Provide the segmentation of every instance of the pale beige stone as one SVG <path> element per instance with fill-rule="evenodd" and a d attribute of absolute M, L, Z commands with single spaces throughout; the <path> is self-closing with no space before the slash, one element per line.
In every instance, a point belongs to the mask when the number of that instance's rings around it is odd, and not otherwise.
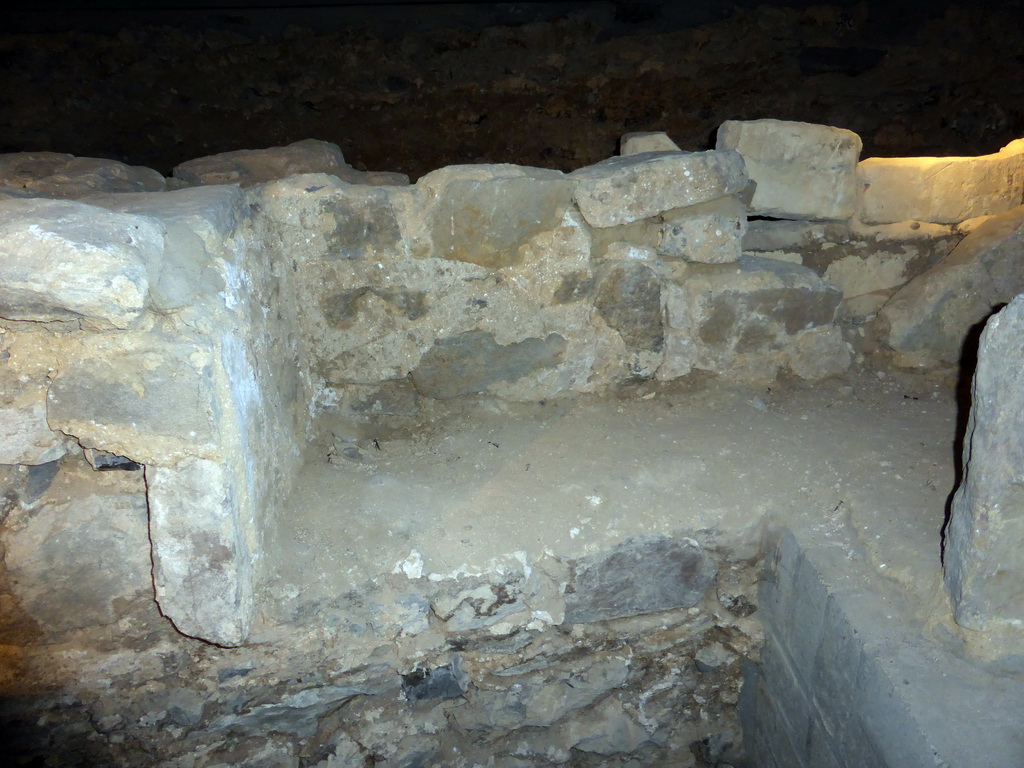
<path fill-rule="evenodd" d="M 857 199 L 856 168 L 862 146 L 861 138 L 850 130 L 800 122 L 764 119 L 748 121 L 727 121 L 719 128 L 716 149 L 738 151 L 744 158 L 749 176 L 756 186 L 750 206 L 751 214 L 793 219 L 849 219 L 855 214 Z"/>
<path fill-rule="evenodd" d="M 912 219 L 943 224 L 955 224 L 975 217 L 1002 213 L 1024 203 L 1024 139 L 1017 139 L 994 154 L 976 157 L 867 158 L 858 165 L 858 178 L 861 191 L 860 217 L 865 223 L 882 224 Z"/>
<path fill-rule="evenodd" d="M 46 321 L 82 318 L 105 327 L 128 328 L 144 311 L 149 287 L 148 264 L 156 262 L 164 251 L 163 227 L 151 218 L 113 212 L 75 202 L 38 199 L 0 201 L 0 316 L 13 320 Z"/>
<path fill-rule="evenodd" d="M 742 242 L 747 230 L 746 208 L 734 196 L 721 199 L 679 210 L 665 216 L 666 220 L 660 228 L 660 241 L 656 249 L 662 256 L 700 263 L 724 263 L 738 260 L 742 252 Z"/>
<path fill-rule="evenodd" d="M 738 153 L 730 151 L 667 153 L 650 152 L 622 157 L 614 157 L 570 173 L 569 178 L 578 183 L 575 195 L 575 202 L 589 225 L 596 227 L 611 227 L 650 217 L 678 208 L 683 208 L 738 193 L 746 186 L 748 181 L 742 158 Z"/>
<path fill-rule="evenodd" d="M 664 132 L 637 132 L 623 135 L 620 140 L 620 155 L 624 156 L 648 152 L 681 152 L 681 148 Z"/>

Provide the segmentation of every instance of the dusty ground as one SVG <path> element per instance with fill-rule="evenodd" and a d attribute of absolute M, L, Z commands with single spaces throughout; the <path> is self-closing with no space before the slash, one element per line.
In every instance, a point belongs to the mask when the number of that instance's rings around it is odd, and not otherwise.
<path fill-rule="evenodd" d="M 296 602 L 339 594 L 391 571 L 414 551 L 422 554 L 424 575 L 481 572 L 524 554 L 532 560 L 546 554 L 565 559 L 600 550 L 638 533 L 675 533 L 733 549 L 739 558 L 755 556 L 766 527 L 808 526 L 822 534 L 856 531 L 856 542 L 880 574 L 934 599 L 940 583 L 940 537 L 947 501 L 955 485 L 957 406 L 951 384 L 932 377 L 886 372 L 862 372 L 816 384 L 782 380 L 754 389 L 710 380 L 665 386 L 642 383 L 608 399 L 588 398 L 513 405 L 475 399 L 423 404 L 419 418 L 407 420 L 392 434 L 382 425 L 355 433 L 349 425 L 325 424 L 325 433 L 310 449 L 309 459 L 279 531 L 269 614 L 284 618 Z"/>

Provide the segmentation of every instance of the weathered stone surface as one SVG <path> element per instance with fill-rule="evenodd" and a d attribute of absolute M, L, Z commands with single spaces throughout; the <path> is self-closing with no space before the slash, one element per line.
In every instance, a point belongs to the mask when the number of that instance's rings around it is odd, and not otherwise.
<path fill-rule="evenodd" d="M 650 152 L 622 157 L 613 157 L 591 166 L 574 171 L 568 177 L 580 183 L 575 192 L 575 201 L 588 224 L 595 227 L 611 227 L 650 217 L 673 209 L 691 206 L 734 194 L 744 189 L 748 181 L 742 158 L 738 153 L 730 151 L 710 151 L 706 152 Z"/>
<path fill-rule="evenodd" d="M 483 392 L 492 384 L 503 381 L 514 381 L 541 369 L 556 367 L 561 360 L 566 346 L 565 339 L 554 332 L 544 339 L 530 338 L 508 345 L 497 345 L 492 334 L 481 331 L 469 331 L 456 336 L 438 340 L 422 357 L 419 364 L 412 372 L 412 380 L 420 394 L 440 399 L 449 399 L 460 395 Z"/>
<path fill-rule="evenodd" d="M 162 613 L 169 618 L 180 632 L 222 645 L 240 645 L 248 635 L 254 612 L 253 555 L 248 522 L 240 517 L 237 497 L 242 491 L 220 463 L 189 456 L 173 465 L 150 465 L 146 468 L 153 561 L 153 582 Z"/>
<path fill-rule="evenodd" d="M 473 169 L 474 176 L 483 171 L 492 172 L 493 178 L 485 179 L 463 178 L 462 168 L 455 166 L 421 180 L 424 187 L 432 186 L 442 179 L 446 181 L 431 212 L 428 227 L 435 256 L 476 264 L 493 269 L 514 265 L 521 260 L 520 248 L 531 238 L 558 225 L 570 204 L 574 184 L 561 173 L 539 169 L 516 169 L 521 175 L 504 175 L 506 166 L 485 166 Z"/>
<path fill-rule="evenodd" d="M 403 174 L 359 172 L 347 165 L 339 146 L 310 138 L 286 146 L 255 150 L 239 150 L 190 160 L 175 167 L 172 174 L 175 179 L 189 186 L 235 184 L 246 187 L 299 174 L 325 173 L 340 177 L 350 183 L 377 185 L 400 185 L 408 183 L 408 178 Z"/>
<path fill-rule="evenodd" d="M 163 232 L 158 222 L 146 217 L 115 213 L 74 202 L 35 199 L 0 201 L 0 316 L 15 320 L 47 321 L 80 318 L 124 329 L 134 322 L 144 309 L 148 288 L 147 265 L 160 259 L 164 247 Z"/>
<path fill-rule="evenodd" d="M 77 347 L 70 347 L 72 357 L 61 366 L 49 389 L 48 414 L 51 425 L 69 435 L 74 435 L 84 446 L 107 450 L 141 462 L 164 461 L 173 456 L 191 452 L 207 453 L 214 451 L 219 435 L 221 407 L 216 403 L 213 350 L 204 339 L 195 339 L 194 343 L 147 334 L 127 336 L 90 336 L 80 339 Z"/>
<path fill-rule="evenodd" d="M 1017 139 L 995 154 L 975 157 L 867 158 L 858 165 L 858 177 L 862 197 L 859 216 L 866 223 L 889 223 L 912 219 L 929 222 L 953 224 L 979 216 L 1003 213 L 1024 203 L 1024 139 Z"/>
<path fill-rule="evenodd" d="M 656 536 L 642 536 L 629 539 L 608 552 L 583 559 L 578 565 L 573 590 L 566 593 L 566 621 L 573 623 L 600 621 L 676 608 L 684 608 L 696 605 L 716 577 L 717 569 L 714 559 L 695 543 Z"/>
<path fill-rule="evenodd" d="M 964 447 L 964 478 L 954 497 L 945 550 L 945 581 L 952 598 L 958 624 L 973 630 L 1012 628 L 1018 633 L 1024 632 L 1024 560 L 1020 546 L 1024 515 L 1024 399 L 1024 297 L 1019 297 L 990 319 L 982 335 L 974 381 L 971 412 Z"/>
<path fill-rule="evenodd" d="M 629 661 L 616 655 L 597 659 L 595 663 L 565 667 L 557 666 L 544 671 L 545 685 L 506 686 L 501 690 L 478 690 L 473 693 L 469 707 L 458 710 L 456 717 L 460 726 L 469 730 L 512 729 L 522 727 L 544 727 L 553 724 L 570 712 L 588 706 L 610 690 L 624 685 L 629 673 Z"/>
<path fill-rule="evenodd" d="M 851 351 L 838 326 L 822 326 L 799 333 L 792 344 L 787 347 L 783 356 L 787 367 L 800 378 L 811 380 L 818 380 L 841 374 L 849 368 L 852 360 Z"/>
<path fill-rule="evenodd" d="M 159 172 L 142 166 L 129 166 L 116 160 L 80 157 L 52 152 L 25 152 L 0 155 L 0 192 L 10 190 L 25 196 L 73 199 L 97 192 L 119 193 L 163 191 L 167 183 Z"/>
<path fill-rule="evenodd" d="M 607 324 L 618 332 L 629 350 L 660 352 L 663 346 L 664 338 L 661 281 L 651 268 L 642 263 L 625 261 L 613 265 L 603 277 L 597 288 L 594 300 L 594 308 Z"/>
<path fill-rule="evenodd" d="M 620 140 L 620 155 L 624 156 L 649 152 L 683 151 L 665 132 L 637 132 L 623 135 Z"/>
<path fill-rule="evenodd" d="M 794 219 L 849 219 L 855 214 L 857 200 L 857 164 L 862 146 L 861 138 L 849 130 L 806 123 L 766 119 L 749 121 L 725 121 L 719 129 L 716 146 L 720 150 L 735 150 L 743 156 L 749 177 L 757 185 L 749 208 L 752 214 Z"/>
<path fill-rule="evenodd" d="M 46 418 L 46 395 L 49 382 L 48 377 L 56 362 L 55 348 L 57 344 L 53 334 L 45 330 L 33 328 L 33 324 L 20 324 L 18 328 L 0 329 L 0 464 L 44 464 L 61 458 L 70 449 L 67 437 L 51 429 Z"/>
<path fill-rule="evenodd" d="M 117 603 L 142 597 L 151 598 L 150 565 L 145 488 L 141 473 L 98 473 L 80 460 L 66 460 L 32 513 L 17 512 L 15 523 L 4 528 L 5 561 L 18 602 L 48 633 L 113 623 L 120 618 Z"/>
<path fill-rule="evenodd" d="M 695 367 L 741 378 L 771 378 L 786 361 L 786 351 L 806 331 L 833 323 L 842 294 L 806 267 L 772 259 L 744 256 L 732 265 L 709 265 L 691 269 L 682 285 L 668 293 L 667 316 L 670 327 L 688 333 L 697 348 Z"/>
<path fill-rule="evenodd" d="M 862 317 L 873 314 L 882 305 L 875 300 L 854 301 L 865 295 L 879 296 L 886 291 L 891 292 L 936 264 L 951 251 L 961 238 L 951 227 L 917 222 L 906 222 L 894 225 L 872 226 L 859 225 L 852 227 L 839 223 L 784 221 L 754 221 L 743 242 L 744 250 L 756 255 L 804 265 L 812 269 L 844 293 L 844 317 Z"/>
<path fill-rule="evenodd" d="M 736 261 L 742 253 L 741 244 L 747 229 L 746 208 L 733 196 L 678 211 L 666 216 L 660 231 L 661 238 L 657 248 L 659 254 L 665 257 L 704 263 L 723 263 Z"/>
<path fill-rule="evenodd" d="M 112 195 L 91 195 L 84 200 L 89 204 L 119 212 L 143 216 L 160 222 L 164 226 L 166 246 L 160 258 L 148 264 L 149 294 L 153 309 L 167 311 L 190 305 L 199 295 L 211 295 L 223 289 L 223 282 L 213 260 L 221 255 L 226 243 L 244 219 L 245 203 L 244 195 L 235 186 L 210 186 L 155 193 Z"/>
<path fill-rule="evenodd" d="M 894 353 L 898 364 L 910 367 L 957 363 L 961 358 L 964 343 L 971 329 L 986 319 L 998 306 L 1007 302 L 1024 290 L 1024 205 L 987 221 L 962 240 L 947 257 L 900 289 L 879 312 L 877 328 L 879 337 Z"/>

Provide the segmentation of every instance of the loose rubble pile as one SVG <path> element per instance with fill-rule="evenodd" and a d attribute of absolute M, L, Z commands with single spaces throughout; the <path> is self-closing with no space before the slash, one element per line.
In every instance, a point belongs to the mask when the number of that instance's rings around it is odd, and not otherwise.
<path fill-rule="evenodd" d="M 12 696 L 25 683 L 26 702 L 8 701 L 29 753 L 72 746 L 110 764 L 244 765 L 482 764 L 499 752 L 507 765 L 658 763 L 688 750 L 702 766 L 729 759 L 740 660 L 756 653 L 751 563 L 733 558 L 727 542 L 683 530 L 661 537 L 610 536 L 602 550 L 583 557 L 551 557 L 461 579 L 434 579 L 417 558 L 381 565 L 381 581 L 318 609 L 293 644 L 287 624 L 261 623 L 260 586 L 268 573 L 266 537 L 281 517 L 306 445 L 323 420 L 415 415 L 418 401 L 476 395 L 528 402 L 711 374 L 727 381 L 766 382 L 781 374 L 823 380 L 876 353 L 903 367 L 955 367 L 973 328 L 1024 288 L 1024 139 L 984 158 L 861 159 L 857 134 L 828 126 L 761 120 L 723 124 L 712 152 L 681 152 L 664 134 L 626 136 L 621 155 L 569 173 L 509 165 L 452 166 L 410 183 L 400 174 L 362 173 L 347 166 L 338 147 L 317 141 L 201 158 L 179 166 L 172 177 L 118 163 L 43 153 L 0 156 L 0 456 L 5 484 L 0 529 L 5 564 L 0 587 Z M 138 713 L 103 707 L 148 680 L 130 698 Z M 59 691 L 77 677 L 70 699 L 38 697 L 40 688 Z M 424 666 L 425 648 L 447 652 Z"/>

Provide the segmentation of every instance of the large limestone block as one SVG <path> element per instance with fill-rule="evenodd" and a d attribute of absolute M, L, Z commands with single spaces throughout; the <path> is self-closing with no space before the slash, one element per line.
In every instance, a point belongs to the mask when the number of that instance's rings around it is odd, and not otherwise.
<path fill-rule="evenodd" d="M 245 506 L 236 503 L 240 490 L 222 463 L 192 457 L 187 457 L 171 465 L 155 465 L 146 469 L 153 559 L 153 583 L 161 611 L 181 633 L 221 645 L 232 646 L 241 644 L 248 635 L 254 612 L 252 531 L 252 521 L 245 516 Z"/>
<path fill-rule="evenodd" d="M 749 177 L 757 184 L 750 206 L 751 214 L 791 219 L 849 219 L 855 214 L 857 200 L 857 164 L 862 146 L 861 138 L 852 131 L 823 125 L 768 119 L 748 121 L 727 121 L 719 128 L 716 146 L 718 150 L 735 150 L 743 156 Z"/>
<path fill-rule="evenodd" d="M 771 378 L 799 352 L 797 345 L 807 333 L 832 326 L 841 297 L 840 292 L 806 267 L 772 259 L 743 256 L 734 264 L 693 267 L 681 285 L 668 291 L 666 307 L 669 327 L 688 334 L 697 351 L 694 366 L 735 378 Z M 833 346 L 836 340 L 830 336 L 825 341 Z M 800 370 L 821 370 L 799 365 Z"/>
<path fill-rule="evenodd" d="M 558 171 L 497 165 L 470 168 L 455 166 L 432 173 L 420 180 L 416 186 L 435 198 L 425 225 L 433 247 L 432 255 L 491 268 L 500 268 L 518 264 L 522 258 L 521 248 L 530 238 L 558 226 L 570 204 L 574 184 Z"/>
<path fill-rule="evenodd" d="M 125 600 L 152 599 L 150 548 L 147 532 L 147 508 L 143 472 L 96 472 L 82 461 L 64 461 L 30 511 L 17 507 L 5 530 L 6 563 L 13 592 L 24 610 L 46 631 L 58 632 L 114 623 Z"/>
<path fill-rule="evenodd" d="M 384 173 L 366 173 L 355 170 L 346 163 L 339 147 L 333 143 L 312 139 L 307 139 L 285 146 L 254 150 L 238 150 L 190 160 L 175 167 L 173 174 L 175 179 L 189 186 L 235 184 L 246 187 L 299 174 L 325 173 L 340 177 L 350 183 L 377 185 L 403 185 L 409 182 L 404 174 Z"/>
<path fill-rule="evenodd" d="M 664 215 L 665 221 L 660 230 L 660 241 L 657 247 L 658 253 L 664 257 L 702 263 L 721 263 L 734 262 L 740 257 L 742 240 L 747 230 L 747 210 L 736 197 L 727 197 Z"/>
<path fill-rule="evenodd" d="M 187 306 L 199 295 L 211 295 L 223 290 L 223 282 L 214 266 L 214 259 L 219 257 L 243 220 L 248 208 L 244 194 L 237 187 L 221 185 L 154 193 L 88 196 L 84 201 L 89 204 L 124 213 L 140 215 L 160 222 L 164 226 L 166 246 L 162 258 L 149 264 L 150 297 L 153 308 L 159 311 L 167 311 Z"/>
<path fill-rule="evenodd" d="M 596 164 L 572 172 L 569 177 L 578 183 L 574 199 L 587 223 L 595 227 L 611 227 L 654 216 L 671 210 L 695 205 L 738 193 L 746 187 L 748 181 L 742 157 L 734 151 L 710 151 L 706 152 L 651 152 L 610 158 Z"/>
<path fill-rule="evenodd" d="M 955 364 L 960 361 L 964 343 L 973 327 L 982 322 L 1000 305 L 1008 302 L 1024 289 L 1024 205 L 987 220 L 959 243 L 947 257 L 900 289 L 879 312 L 877 330 L 880 340 L 892 349 L 899 364 L 910 367 L 930 366 L 940 363 Z"/>
<path fill-rule="evenodd" d="M 29 329 L 0 331 L 0 464 L 44 464 L 61 458 L 68 450 L 68 441 L 65 435 L 51 429 L 46 419 L 46 399 L 50 373 L 55 363 L 55 339 L 48 331 Z"/>
<path fill-rule="evenodd" d="M 911 219 L 929 222 L 953 224 L 979 216 L 1003 213 L 1024 203 L 1024 139 L 1017 139 L 994 154 L 976 157 L 867 158 L 858 165 L 858 177 L 861 190 L 860 218 L 867 223 L 891 223 Z"/>
<path fill-rule="evenodd" d="M 1017 635 L 1019 648 L 1024 632 L 1024 526 L 1024 396 L 1024 296 L 1019 296 L 989 321 L 982 335 L 973 387 L 972 405 L 964 448 L 964 478 L 954 497 L 945 548 L 945 580 L 953 601 L 956 622 L 973 630 L 1010 629 Z"/>
<path fill-rule="evenodd" d="M 52 152 L 26 152 L 0 155 L 0 191 L 11 190 L 22 196 L 74 199 L 94 193 L 158 192 L 165 188 L 166 180 L 158 171 L 140 166 L 129 166 L 116 160 L 80 157 Z"/>
<path fill-rule="evenodd" d="M 351 185 L 330 174 L 321 173 L 300 175 L 268 183 L 251 191 L 250 195 L 265 215 L 262 221 L 272 239 L 280 239 L 282 247 L 298 261 L 316 261 L 321 259 L 345 269 L 345 262 L 366 261 L 389 261 L 405 253 L 406 246 L 398 218 L 395 197 L 412 198 L 408 190 Z"/>
<path fill-rule="evenodd" d="M 75 202 L 35 199 L 0 201 L 0 316 L 14 320 L 47 321 L 83 318 L 100 325 L 127 328 L 139 317 L 145 306 L 149 286 L 148 265 L 158 261 L 164 250 L 163 230 L 159 223 L 147 217 L 112 212 Z"/>
<path fill-rule="evenodd" d="M 222 413 L 215 374 L 217 363 L 213 346 L 204 337 L 180 338 L 143 333 L 124 335 L 89 335 L 68 346 L 68 358 L 60 366 L 48 392 L 48 419 L 51 426 L 78 439 L 84 446 L 112 452 L 141 462 L 166 461 L 173 456 L 195 453 L 217 455 Z"/>

